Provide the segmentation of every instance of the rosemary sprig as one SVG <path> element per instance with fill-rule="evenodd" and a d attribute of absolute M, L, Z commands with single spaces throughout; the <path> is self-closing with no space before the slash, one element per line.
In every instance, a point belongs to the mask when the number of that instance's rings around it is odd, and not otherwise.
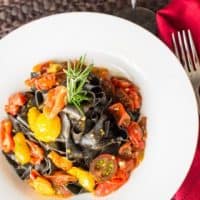
<path fill-rule="evenodd" d="M 89 73 L 90 73 L 93 66 L 93 64 L 87 65 L 85 67 L 85 56 L 81 56 L 79 60 L 74 64 L 72 66 L 72 64 L 69 60 L 66 72 L 67 88 L 68 103 L 71 104 L 73 104 L 79 111 L 82 115 L 84 115 L 83 110 L 82 112 L 81 105 L 82 101 L 89 100 L 88 96 L 87 95 L 87 91 L 83 89 L 84 86 L 87 80 Z"/>

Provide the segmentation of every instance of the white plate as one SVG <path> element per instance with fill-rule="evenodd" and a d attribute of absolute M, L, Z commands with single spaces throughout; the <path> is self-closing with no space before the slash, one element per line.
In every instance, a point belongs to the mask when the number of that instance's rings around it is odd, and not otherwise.
<path fill-rule="evenodd" d="M 65 59 L 87 54 L 87 58 L 97 64 L 119 69 L 140 86 L 144 100 L 143 107 L 143 112 L 148 118 L 148 135 L 145 159 L 132 175 L 128 183 L 117 191 L 102 199 L 109 200 L 128 200 L 132 199 L 143 200 L 151 199 L 154 200 L 169 200 L 176 191 L 184 179 L 192 161 L 196 146 L 198 130 L 198 119 L 196 102 L 191 85 L 180 64 L 170 50 L 156 38 L 148 32 L 136 25 L 123 19 L 103 14 L 89 13 L 72 13 L 68 14 L 62 14 L 49 17 L 30 23 L 18 29 L 7 36 L 0 41 L 0 85 L 1 97 L 0 95 L 1 119 L 3 116 L 3 106 L 11 93 L 23 89 L 23 81 L 28 77 L 33 64 L 50 59 Z M 19 180 L 2 156 L 0 156 L 0 198 L 8 200 L 34 200 L 43 199 L 43 197 L 38 197 L 26 184 Z M 84 200 L 97 199 L 91 195 L 86 194 L 73 198 L 76 199 Z"/>

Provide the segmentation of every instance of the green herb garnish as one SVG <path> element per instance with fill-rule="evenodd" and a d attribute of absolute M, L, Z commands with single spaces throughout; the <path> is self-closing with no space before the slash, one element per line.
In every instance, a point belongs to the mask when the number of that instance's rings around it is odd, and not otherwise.
<path fill-rule="evenodd" d="M 85 56 L 83 57 L 81 56 L 79 60 L 74 64 L 73 64 L 69 61 L 67 65 L 66 75 L 67 85 L 67 90 L 68 102 L 69 104 L 73 104 L 79 111 L 83 116 L 84 114 L 81 108 L 81 103 L 86 100 L 89 100 L 87 93 L 87 91 L 83 89 L 84 86 L 87 80 L 88 76 L 92 69 L 93 65 L 94 64 L 86 65 L 85 62 Z"/>

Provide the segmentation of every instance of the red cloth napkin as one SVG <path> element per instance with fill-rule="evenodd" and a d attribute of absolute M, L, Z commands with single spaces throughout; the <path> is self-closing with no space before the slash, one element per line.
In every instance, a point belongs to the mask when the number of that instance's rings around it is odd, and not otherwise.
<path fill-rule="evenodd" d="M 156 16 L 158 35 L 162 41 L 163 41 L 172 49 L 171 33 L 175 31 L 186 29 L 190 29 L 194 38 L 197 49 L 200 55 L 200 0 L 172 0 L 166 7 L 162 9 L 157 12 Z M 192 165 L 188 174 L 182 185 L 177 192 L 174 197 L 175 200 L 200 200 L 200 140 L 199 138 L 197 149 Z"/>

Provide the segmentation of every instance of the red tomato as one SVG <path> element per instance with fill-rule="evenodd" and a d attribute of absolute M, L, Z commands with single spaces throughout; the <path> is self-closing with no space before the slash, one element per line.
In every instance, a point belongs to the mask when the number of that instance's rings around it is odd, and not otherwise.
<path fill-rule="evenodd" d="M 127 129 L 130 140 L 134 146 L 135 148 L 140 149 L 144 149 L 144 143 L 145 145 L 143 138 L 143 132 L 140 126 L 136 122 L 132 121 L 128 127 Z"/>
<path fill-rule="evenodd" d="M 57 86 L 57 87 L 50 90 L 49 91 L 47 95 L 47 97 L 44 103 L 44 106 L 43 111 L 45 115 L 49 118 L 53 118 L 57 116 L 57 115 L 63 108 L 66 105 L 67 101 L 67 91 L 66 87 L 62 86 Z"/>
<path fill-rule="evenodd" d="M 8 100 L 8 105 L 5 106 L 5 111 L 10 114 L 12 115 L 16 115 L 18 112 L 21 106 L 23 106 L 26 102 L 27 100 L 24 94 L 20 92 L 19 92 L 17 93 L 16 93 L 10 96 Z"/>
<path fill-rule="evenodd" d="M 109 111 L 111 112 L 115 119 L 118 125 L 118 126 L 127 127 L 129 124 L 131 120 L 130 116 L 129 116 L 124 107 L 121 103 L 116 103 L 114 104 L 109 107 Z"/>
<path fill-rule="evenodd" d="M 41 162 L 44 158 L 44 153 L 43 149 L 33 142 L 32 142 L 28 140 L 26 140 L 27 143 L 30 149 L 31 153 L 31 162 L 33 165 L 37 165 L 41 163 Z"/>
<path fill-rule="evenodd" d="M 122 88 L 127 88 L 131 86 L 133 84 L 128 80 L 123 78 L 113 77 L 112 76 L 112 80 L 111 78 L 113 85 L 114 83 L 114 86 Z"/>
<path fill-rule="evenodd" d="M 119 158 L 117 159 L 118 161 L 118 165 L 120 170 L 125 171 L 128 173 L 130 173 L 136 166 L 136 161 L 132 159 L 127 160 Z"/>
<path fill-rule="evenodd" d="M 136 110 L 141 108 L 142 100 L 141 96 L 138 91 L 134 90 L 130 90 L 129 92 L 129 96 L 133 101 L 135 111 Z"/>
<path fill-rule="evenodd" d="M 119 150 L 119 156 L 124 159 L 128 159 L 126 160 L 133 158 L 133 147 L 131 143 L 132 142 L 127 142 L 121 146 Z"/>
<path fill-rule="evenodd" d="M 2 150 L 6 153 L 12 152 L 14 149 L 14 141 L 12 135 L 12 124 L 10 120 L 8 119 L 4 119 L 4 120 L 0 122 L 0 143 Z"/>
<path fill-rule="evenodd" d="M 95 190 L 95 194 L 98 196 L 105 196 L 111 193 L 119 188 L 128 180 L 129 176 L 129 175 L 126 171 L 120 170 L 118 170 L 115 176 L 110 180 L 106 181 L 102 183 L 97 184 L 97 186 Z"/>
<path fill-rule="evenodd" d="M 119 88 L 118 87 L 115 91 L 116 98 L 128 109 L 132 111 L 135 109 L 133 99 L 131 99 L 128 95 L 123 89 Z"/>
<path fill-rule="evenodd" d="M 110 179 L 114 176 L 117 171 L 117 164 L 115 156 L 108 154 L 101 154 L 92 161 L 90 165 L 90 171 L 94 176 L 97 182 L 102 182 Z"/>

